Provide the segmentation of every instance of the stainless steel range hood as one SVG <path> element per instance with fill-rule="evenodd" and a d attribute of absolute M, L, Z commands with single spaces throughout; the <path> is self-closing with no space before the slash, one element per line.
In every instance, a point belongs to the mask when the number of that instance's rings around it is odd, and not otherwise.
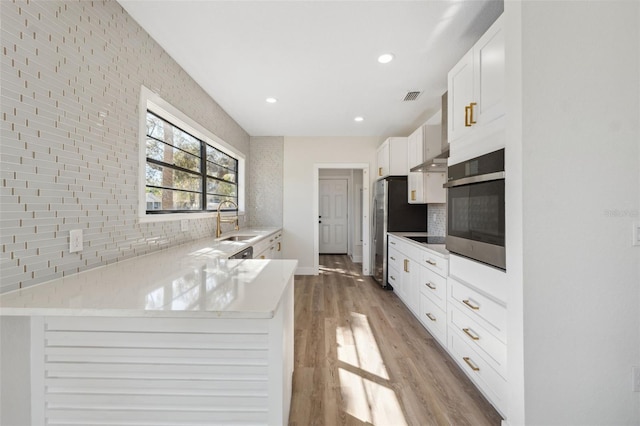
<path fill-rule="evenodd" d="M 411 172 L 447 172 L 447 165 L 449 154 L 448 131 L 448 97 L 447 99 L 448 92 L 446 92 L 442 95 L 441 126 L 442 131 L 441 144 L 442 150 L 440 154 L 432 158 L 428 159 L 421 164 L 410 169 Z"/>

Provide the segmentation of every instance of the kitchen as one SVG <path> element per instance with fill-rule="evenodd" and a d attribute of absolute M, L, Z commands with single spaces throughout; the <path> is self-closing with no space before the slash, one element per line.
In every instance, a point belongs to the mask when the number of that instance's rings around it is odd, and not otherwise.
<path fill-rule="evenodd" d="M 505 152 L 506 190 L 508 337 L 507 353 L 509 398 L 506 420 L 509 424 L 632 424 L 640 423 L 640 395 L 631 391 L 632 367 L 640 365 L 639 264 L 638 248 L 630 243 L 633 224 L 638 222 L 639 193 L 638 114 L 638 5 L 633 2 L 513 2 L 505 2 L 507 148 Z M 265 155 L 247 157 L 248 180 L 248 226 L 282 226 L 284 258 L 298 258 L 298 273 L 315 273 L 313 205 L 313 178 L 308 172 L 317 163 L 375 164 L 375 152 L 383 137 L 278 136 L 259 139 L 250 135 L 201 90 L 192 88 L 189 76 L 114 2 L 90 5 L 59 2 L 2 3 L 3 39 L 3 92 L 2 193 L 3 287 L 22 281 L 28 286 L 54 276 L 41 256 L 54 251 L 51 229 L 34 229 L 36 222 L 21 228 L 9 223 L 17 212 L 35 210 L 44 217 L 55 214 L 37 205 L 56 201 L 27 201 L 28 206 L 15 204 L 6 182 L 13 179 L 21 182 L 25 197 L 40 197 L 33 183 L 53 198 L 57 189 L 35 177 L 36 166 L 42 174 L 58 169 L 49 152 L 22 149 L 23 138 L 48 137 L 47 131 L 71 133 L 78 142 L 89 141 L 98 131 L 102 141 L 95 144 L 93 155 L 85 144 L 63 147 L 54 156 L 68 163 L 65 173 L 86 181 L 76 197 L 91 205 L 93 199 L 101 206 L 104 241 L 96 258 L 86 257 L 72 268 L 80 270 L 214 233 L 212 219 L 189 219 L 188 231 L 181 231 L 181 221 L 139 223 L 135 220 L 138 123 L 130 118 L 139 102 L 139 89 L 134 76 L 147 74 L 161 92 L 167 91 L 184 112 L 245 154 L 270 149 Z M 33 92 L 49 77 L 56 83 L 48 89 L 67 92 L 59 107 L 76 113 L 77 125 L 55 131 L 44 108 L 37 114 L 29 115 Z M 39 60 L 31 58 L 27 69 L 15 46 L 27 46 L 46 54 L 47 44 L 55 42 L 69 63 L 52 62 L 54 70 L 70 74 L 56 78 L 48 67 L 38 75 Z M 87 64 L 77 52 L 89 47 L 90 33 L 103 33 L 94 48 L 119 57 Z M 100 96 L 108 103 L 108 116 L 82 110 L 83 97 Z M 97 180 L 82 176 L 76 157 L 83 156 L 100 175 Z M 101 31 L 88 29 L 86 20 L 69 22 L 69 12 L 82 17 L 81 7 Z M 269 194 L 265 212 L 253 202 L 263 192 Z M 270 172 L 268 182 L 256 182 L 257 170 Z M 154 57 L 154 66 L 135 60 L 135 56 Z M 39 38 L 40 31 L 52 32 L 54 41 Z M 10 104 L 14 93 L 23 94 L 22 103 Z M 95 95 L 87 90 L 92 85 L 105 90 Z M 72 91 L 75 84 L 87 88 L 85 93 Z M 34 244 L 41 254 L 26 253 Z M 22 75 L 10 67 L 14 59 Z M 42 119 L 50 128 L 35 126 Z M 15 163 L 31 169 L 13 169 Z M 63 230 L 74 229 L 71 222 Z"/>

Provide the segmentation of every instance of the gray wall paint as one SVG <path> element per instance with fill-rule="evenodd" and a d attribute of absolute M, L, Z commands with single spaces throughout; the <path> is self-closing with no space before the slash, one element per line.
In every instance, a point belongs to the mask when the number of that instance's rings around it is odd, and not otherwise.
<path fill-rule="evenodd" d="M 245 154 L 250 165 L 249 135 L 212 100 L 116 2 L 2 1 L 0 5 L 2 16 L 2 128 L 0 192 L 0 255 L 1 291 L 27 286 L 212 234 L 215 226 L 213 219 L 190 220 L 189 232 L 180 232 L 180 222 L 138 223 L 138 109 L 140 86 L 145 85 L 195 121 Z M 85 243 L 82 253 L 68 253 L 68 230 L 83 228 Z"/>
<path fill-rule="evenodd" d="M 247 165 L 250 171 L 249 184 L 250 190 L 248 194 L 251 201 L 251 207 L 249 211 L 251 226 L 259 227 L 268 226 L 281 227 L 283 214 L 283 167 L 284 137 L 250 137 L 251 158 Z"/>

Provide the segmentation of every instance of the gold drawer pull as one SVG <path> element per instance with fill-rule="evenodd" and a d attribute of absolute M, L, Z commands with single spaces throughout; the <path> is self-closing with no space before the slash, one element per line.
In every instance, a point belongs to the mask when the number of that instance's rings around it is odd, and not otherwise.
<path fill-rule="evenodd" d="M 426 315 L 430 320 L 435 322 L 436 320 L 436 318 L 430 313 L 426 313 Z"/>
<path fill-rule="evenodd" d="M 389 243 L 392 245 L 396 245 L 396 243 L 391 241 Z"/>
<path fill-rule="evenodd" d="M 382 167 L 379 167 L 378 175 L 381 176 L 382 176 Z"/>
<path fill-rule="evenodd" d="M 469 299 L 465 299 L 465 300 L 461 301 L 470 308 L 474 310 L 479 310 L 480 308 L 480 307 L 471 303 Z"/>
<path fill-rule="evenodd" d="M 468 366 L 474 371 L 478 371 L 481 369 L 474 364 L 474 362 L 473 364 L 469 357 L 463 357 L 463 359 Z"/>
<path fill-rule="evenodd" d="M 394 261 L 397 260 L 392 256 L 390 256 L 390 259 Z"/>
<path fill-rule="evenodd" d="M 404 259 L 404 270 L 405 272 L 409 272 L 408 267 L 408 259 Z"/>
<path fill-rule="evenodd" d="M 278 251 L 281 251 L 281 244 L 282 243 L 278 242 Z"/>
<path fill-rule="evenodd" d="M 391 276 L 390 275 L 390 279 L 394 281 L 395 281 L 395 277 Z"/>
<path fill-rule="evenodd" d="M 416 190 L 411 190 L 411 200 L 414 201 L 416 200 Z"/>
<path fill-rule="evenodd" d="M 436 286 L 431 283 L 432 282 L 428 282 L 424 284 L 429 288 L 433 290 L 436 290 Z"/>
<path fill-rule="evenodd" d="M 437 262 L 435 262 L 429 259 L 430 260 L 426 260 L 426 264 L 427 263 L 433 266 L 437 266 Z"/>
<path fill-rule="evenodd" d="M 480 337 L 478 336 L 473 334 L 470 330 L 470 328 L 465 328 L 461 330 L 469 337 L 473 340 L 476 341 L 480 339 Z"/>
<path fill-rule="evenodd" d="M 469 112 L 470 110 L 469 117 L 469 121 L 470 125 L 476 124 L 476 120 L 475 122 L 473 115 L 474 111 L 474 106 L 478 105 L 476 104 L 478 103 L 472 102 L 469 105 Z"/>
<path fill-rule="evenodd" d="M 466 107 L 465 105 L 465 127 L 470 127 L 471 125 L 469 122 L 469 111 L 471 107 L 467 105 Z"/>

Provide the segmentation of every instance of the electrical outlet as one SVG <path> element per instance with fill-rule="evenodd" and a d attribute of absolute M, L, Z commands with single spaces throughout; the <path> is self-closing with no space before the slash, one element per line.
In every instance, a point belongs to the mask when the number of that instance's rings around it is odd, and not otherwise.
<path fill-rule="evenodd" d="M 189 229 L 189 222 L 187 219 L 183 219 L 182 221 L 181 219 L 181 231 L 184 232 L 188 231 Z"/>
<path fill-rule="evenodd" d="M 632 369 L 632 392 L 640 392 L 640 366 L 633 366 Z"/>
<path fill-rule="evenodd" d="M 633 225 L 633 236 L 632 245 L 635 246 L 640 246 L 640 222 L 635 222 Z"/>
<path fill-rule="evenodd" d="M 75 230 L 71 230 L 70 233 L 69 251 L 72 253 L 81 251 L 83 248 L 83 238 L 82 229 L 77 229 Z"/>

